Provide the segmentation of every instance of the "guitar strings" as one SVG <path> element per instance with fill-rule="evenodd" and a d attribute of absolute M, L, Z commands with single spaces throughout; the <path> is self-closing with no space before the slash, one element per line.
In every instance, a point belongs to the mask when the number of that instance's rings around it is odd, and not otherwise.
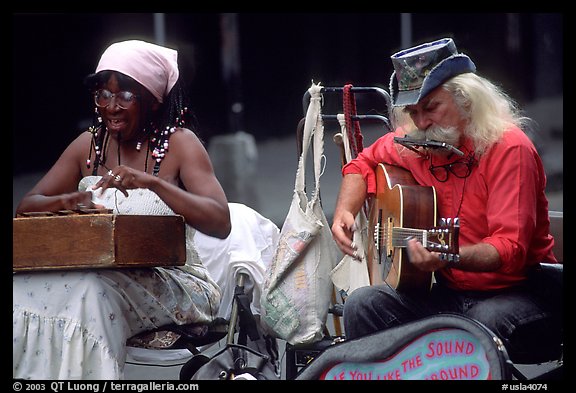
<path fill-rule="evenodd" d="M 411 237 L 415 237 L 418 241 L 422 242 L 424 239 L 424 233 L 430 233 L 430 231 L 421 230 L 415 229 L 407 229 L 393 228 L 398 230 L 394 230 L 391 238 L 388 234 L 388 231 L 382 230 L 380 232 L 380 238 L 382 239 L 382 243 L 386 244 L 391 241 L 393 247 L 405 247 L 407 242 Z M 433 245 L 441 245 L 441 243 L 437 241 L 434 241 L 434 236 L 425 238 L 427 243 Z M 436 233 L 432 233 L 432 235 L 439 235 Z"/>

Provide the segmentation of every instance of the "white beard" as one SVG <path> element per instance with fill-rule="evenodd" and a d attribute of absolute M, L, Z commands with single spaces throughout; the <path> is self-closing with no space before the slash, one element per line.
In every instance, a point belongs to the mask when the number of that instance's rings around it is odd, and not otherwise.
<path fill-rule="evenodd" d="M 460 139 L 460 134 L 456 128 L 457 127 L 448 127 L 432 126 L 425 130 L 415 130 L 407 135 L 412 138 L 418 140 L 423 140 L 421 141 L 429 140 L 446 143 L 453 146 L 458 146 Z M 431 153 L 439 155 L 446 155 L 451 153 L 451 151 L 443 149 L 430 149 Z"/>

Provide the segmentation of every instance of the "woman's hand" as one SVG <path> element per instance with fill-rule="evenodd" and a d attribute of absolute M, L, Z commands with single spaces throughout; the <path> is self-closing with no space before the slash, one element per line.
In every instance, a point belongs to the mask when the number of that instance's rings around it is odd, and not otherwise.
<path fill-rule="evenodd" d="M 93 190 L 101 189 L 100 193 L 109 188 L 115 188 L 122 192 L 128 198 L 128 189 L 145 188 L 149 188 L 149 174 L 123 165 L 119 165 L 113 169 L 109 170 L 107 174 L 103 175 L 101 179 L 96 184 L 92 186 Z"/>
<path fill-rule="evenodd" d="M 62 195 L 61 202 L 62 200 L 62 208 L 57 210 L 71 210 L 94 209 L 103 209 L 104 205 L 96 204 L 92 201 L 92 191 L 79 191 Z"/>

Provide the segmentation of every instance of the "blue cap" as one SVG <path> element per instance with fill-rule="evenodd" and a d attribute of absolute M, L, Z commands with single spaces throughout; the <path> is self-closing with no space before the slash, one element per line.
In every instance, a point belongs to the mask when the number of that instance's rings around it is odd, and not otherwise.
<path fill-rule="evenodd" d="M 458 52 L 452 38 L 445 38 L 429 43 L 422 44 L 412 48 L 400 51 L 391 56 L 394 70 L 390 80 L 390 91 L 393 106 L 403 106 L 417 104 L 420 100 L 434 89 L 449 79 L 460 74 L 477 71 L 475 65 L 469 57 Z"/>

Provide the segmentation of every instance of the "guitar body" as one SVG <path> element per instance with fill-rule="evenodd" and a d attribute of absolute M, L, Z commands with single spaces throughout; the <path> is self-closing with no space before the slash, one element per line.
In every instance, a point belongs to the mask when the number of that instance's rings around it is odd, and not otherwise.
<path fill-rule="evenodd" d="M 411 265 L 405 247 L 406 238 L 411 234 L 403 234 L 401 228 L 423 229 L 435 227 L 437 218 L 436 192 L 434 187 L 420 186 L 408 171 L 402 168 L 386 164 L 379 164 L 376 169 L 377 191 L 375 197 L 370 203 L 368 253 L 368 266 L 371 285 L 386 283 L 399 291 L 429 291 L 433 276 L 431 272 L 424 272 Z"/>

